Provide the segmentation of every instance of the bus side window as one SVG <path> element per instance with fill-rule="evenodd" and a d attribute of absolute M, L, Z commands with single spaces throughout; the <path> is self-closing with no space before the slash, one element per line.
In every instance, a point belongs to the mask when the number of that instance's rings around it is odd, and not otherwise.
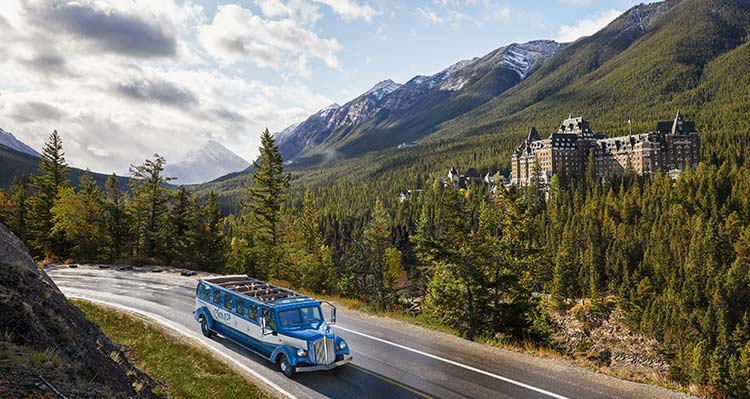
<path fill-rule="evenodd" d="M 243 299 L 237 298 L 235 300 L 235 313 L 239 315 L 244 316 L 245 306 L 245 302 Z"/>
<path fill-rule="evenodd" d="M 265 314 L 266 326 L 273 331 L 277 330 L 276 329 L 276 323 L 274 315 L 274 311 L 271 309 L 264 311 Z"/>
<path fill-rule="evenodd" d="M 230 295 L 226 294 L 225 296 L 224 294 L 224 307 L 229 310 L 233 309 L 232 308 L 232 295 Z"/>
<path fill-rule="evenodd" d="M 248 304 L 248 319 L 256 322 L 258 321 L 257 313 L 258 309 L 256 305 Z"/>
<path fill-rule="evenodd" d="M 213 303 L 217 305 L 221 303 L 220 302 L 221 291 L 217 289 L 214 289 L 213 296 Z"/>

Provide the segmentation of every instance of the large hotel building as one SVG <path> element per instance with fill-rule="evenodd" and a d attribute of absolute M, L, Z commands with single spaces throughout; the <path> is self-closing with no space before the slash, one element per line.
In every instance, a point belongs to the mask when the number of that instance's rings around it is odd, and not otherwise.
<path fill-rule="evenodd" d="M 563 121 L 562 125 L 546 139 L 541 139 L 536 129 L 532 128 L 526 139 L 511 156 L 511 183 L 520 186 L 526 186 L 533 178 L 538 165 L 539 178 L 544 184 L 555 174 L 564 174 L 571 177 L 583 176 L 586 170 L 589 153 L 593 154 L 594 165 L 599 176 L 603 177 L 610 173 L 621 173 L 629 169 L 641 175 L 648 175 L 660 172 L 668 172 L 696 167 L 699 161 L 699 150 L 700 144 L 694 123 L 684 121 L 682 115 L 678 113 L 673 121 L 658 122 L 656 132 L 610 138 L 606 134 L 592 132 L 588 122 L 581 117 L 571 117 Z"/>

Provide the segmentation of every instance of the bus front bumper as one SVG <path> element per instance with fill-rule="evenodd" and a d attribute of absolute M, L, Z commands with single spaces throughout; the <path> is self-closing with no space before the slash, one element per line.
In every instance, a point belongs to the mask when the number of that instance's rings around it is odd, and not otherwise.
<path fill-rule="evenodd" d="M 322 365 L 308 366 L 296 367 L 296 372 L 304 372 L 325 371 L 330 370 L 339 367 L 348 363 L 352 361 L 353 357 L 350 356 L 346 358 L 337 362 L 332 363 L 327 365 Z"/>

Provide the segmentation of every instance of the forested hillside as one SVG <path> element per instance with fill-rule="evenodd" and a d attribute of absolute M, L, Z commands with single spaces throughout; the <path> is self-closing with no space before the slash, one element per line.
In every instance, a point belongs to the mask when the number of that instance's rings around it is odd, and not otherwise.
<path fill-rule="evenodd" d="M 36 173 L 40 160 L 39 158 L 0 145 L 0 169 L 3 173 L 0 176 L 0 189 L 9 189 L 15 179 L 24 176 L 28 176 Z M 76 168 L 70 168 L 69 176 L 72 182 L 76 182 L 86 171 Z M 92 173 L 93 180 L 102 188 L 108 179 L 108 175 L 97 173 Z M 118 177 L 117 180 L 121 188 L 127 187 L 128 179 L 123 177 Z M 16 182 L 20 183 L 20 180 Z"/>
<path fill-rule="evenodd" d="M 35 226 L 24 237 L 38 256 L 115 260 L 136 257 L 173 264 L 286 280 L 292 286 L 359 299 L 372 308 L 405 312 L 413 304 L 420 320 L 450 327 L 467 338 L 527 342 L 558 350 L 549 338 L 557 327 L 549 315 L 588 303 L 580 318 L 589 323 L 613 304 L 623 313 L 629 329 L 658 340 L 660 351 L 669 362 L 671 379 L 712 397 L 746 398 L 750 396 L 750 139 L 750 0 L 677 0 L 634 7 L 597 34 L 568 45 L 519 84 L 457 118 L 442 122 L 415 148 L 372 151 L 323 165 L 287 166 L 271 133 L 263 132 L 261 154 L 250 171 L 187 190 L 172 191 L 163 175 L 160 157 L 133 167 L 133 185 L 126 194 L 110 188 L 101 193 L 85 178 L 75 190 L 56 178 L 66 166 L 54 160 L 56 146 L 48 142 L 40 175 L 33 182 L 30 202 L 21 201 L 23 190 L 13 189 L 4 196 L 7 212 L 0 215 L 11 226 Z M 480 184 L 457 190 L 441 181 L 451 166 L 508 173 L 510 154 L 533 125 L 546 137 L 569 113 L 582 114 L 596 130 L 614 136 L 626 133 L 628 117 L 633 119 L 633 132 L 653 131 L 658 120 L 671 120 L 678 111 L 696 123 L 701 143 L 701 165 L 672 181 L 666 176 L 640 177 L 628 172 L 599 181 L 589 166 L 585 177 L 572 182 L 561 176 L 553 177 L 547 200 L 541 186 L 491 192 L 488 185 Z M 91 229 L 77 229 L 90 204 L 102 206 L 103 219 L 85 219 Z M 397 196 L 401 189 L 422 189 L 401 203 Z M 105 231 L 103 243 L 88 233 L 94 228 Z"/>

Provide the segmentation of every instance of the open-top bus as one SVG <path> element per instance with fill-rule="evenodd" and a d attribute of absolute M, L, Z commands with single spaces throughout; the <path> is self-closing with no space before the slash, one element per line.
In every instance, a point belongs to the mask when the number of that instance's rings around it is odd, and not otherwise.
<path fill-rule="evenodd" d="M 242 275 L 205 278 L 197 283 L 195 319 L 200 323 L 203 334 L 208 337 L 219 334 L 235 342 L 249 350 L 277 364 L 286 377 L 292 378 L 298 372 L 329 370 L 345 364 L 352 360 L 346 341 L 332 333 L 328 323 L 334 324 L 336 319 L 336 308 L 329 303 L 331 310 L 330 323 L 324 320 L 320 302 L 307 296 Z"/>

